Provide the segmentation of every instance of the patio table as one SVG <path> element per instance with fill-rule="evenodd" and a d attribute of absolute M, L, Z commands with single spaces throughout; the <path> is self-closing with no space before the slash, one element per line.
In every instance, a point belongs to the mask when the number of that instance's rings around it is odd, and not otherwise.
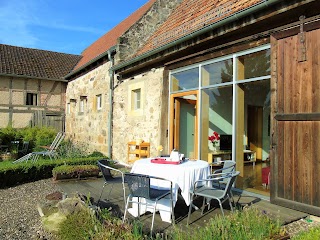
<path fill-rule="evenodd" d="M 178 195 L 178 190 L 181 189 L 181 194 L 187 206 L 189 206 L 191 202 L 191 196 L 189 192 L 196 180 L 207 178 L 210 173 L 210 168 L 208 162 L 201 160 L 197 160 L 193 161 L 191 160 L 178 164 L 159 164 L 151 162 L 152 158 L 145 158 L 147 159 L 142 159 L 135 162 L 132 168 L 131 173 L 143 174 L 152 176 L 159 177 L 172 181 L 173 185 L 173 192 L 175 201 L 174 204 L 176 203 Z M 158 204 L 157 209 L 160 213 L 161 219 L 166 222 L 171 222 L 170 200 L 166 199 L 161 199 Z M 137 204 L 133 204 L 132 208 L 128 210 L 133 216 L 138 216 L 138 209 Z M 153 208 L 147 208 L 144 206 L 140 206 L 140 213 L 142 214 L 147 211 L 153 211 Z M 151 185 L 155 187 L 165 187 L 161 181 L 159 182 L 151 182 Z"/>

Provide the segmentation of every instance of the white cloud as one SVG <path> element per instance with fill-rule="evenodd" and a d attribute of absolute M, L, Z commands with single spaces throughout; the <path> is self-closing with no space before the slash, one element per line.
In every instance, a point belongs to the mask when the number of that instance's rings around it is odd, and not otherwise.
<path fill-rule="evenodd" d="M 60 30 L 65 30 L 71 32 L 80 32 L 101 35 L 106 31 L 99 29 L 69 24 L 67 19 L 72 19 L 70 17 L 71 11 L 61 11 L 65 9 L 54 9 L 52 0 L 23 0 L 25 1 L 17 0 L 1 0 L 0 7 L 0 43 L 21 46 L 37 48 L 37 45 L 41 40 L 39 36 L 54 34 L 55 29 Z M 64 1 L 56 3 L 56 6 L 62 7 Z"/>
<path fill-rule="evenodd" d="M 28 46 L 32 47 L 35 46 L 38 40 L 36 36 L 31 32 L 28 26 L 31 21 L 28 8 L 24 1 L 19 1 L 14 0 L 12 1 L 8 0 L 3 2 L 0 6 L 0 33 L 1 31 L 0 40 L 1 43 L 6 43 L 11 45 Z"/>

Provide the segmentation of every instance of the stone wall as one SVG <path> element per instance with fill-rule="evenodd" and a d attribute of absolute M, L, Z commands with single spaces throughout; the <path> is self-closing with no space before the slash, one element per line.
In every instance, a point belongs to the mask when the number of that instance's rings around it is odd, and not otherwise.
<path fill-rule="evenodd" d="M 152 6 L 150 10 L 137 22 L 125 33 L 118 39 L 116 60 L 115 58 L 116 63 L 129 59 L 136 53 L 138 49 L 142 47 L 146 41 L 159 27 L 167 18 L 171 13 L 183 0 L 169 1 L 171 0 L 157 0 Z"/>
<path fill-rule="evenodd" d="M 109 68 L 111 67 L 110 62 L 108 62 L 101 65 L 89 72 L 68 83 L 66 95 L 67 95 L 66 128 L 67 137 L 69 137 L 75 143 L 82 147 L 82 150 L 85 150 L 89 152 L 96 151 L 102 152 L 109 157 L 108 148 L 108 126 L 110 106 L 109 101 L 109 89 L 110 83 Z M 101 95 L 102 101 L 102 107 L 99 111 L 97 108 L 97 95 Z M 80 112 L 80 102 L 84 100 L 84 112 Z"/>
<path fill-rule="evenodd" d="M 41 79 L 36 79 L 16 77 L 12 77 L 0 76 L 0 128 L 4 128 L 11 124 L 16 128 L 22 128 L 28 126 L 33 116 L 33 113 L 37 111 L 50 112 L 56 112 L 59 114 L 63 114 L 65 105 L 65 99 L 66 83 L 64 82 Z M 26 105 L 26 101 L 27 93 L 33 93 L 37 95 L 37 105 Z"/>
<path fill-rule="evenodd" d="M 125 79 L 115 88 L 114 97 L 113 131 L 113 158 L 119 161 L 127 162 L 127 143 L 136 139 L 142 139 L 146 142 L 150 142 L 151 148 L 151 156 L 155 156 L 157 153 L 156 147 L 160 144 L 161 121 L 161 109 L 163 104 L 162 100 L 163 82 L 163 68 L 154 69 L 139 75 L 132 77 L 129 79 Z M 136 88 L 141 88 L 141 102 L 142 110 L 138 112 L 132 111 L 131 104 L 131 91 Z"/>

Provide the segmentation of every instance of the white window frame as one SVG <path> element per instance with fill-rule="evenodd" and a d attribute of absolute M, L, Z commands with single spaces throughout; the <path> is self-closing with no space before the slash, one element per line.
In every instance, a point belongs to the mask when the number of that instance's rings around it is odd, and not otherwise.
<path fill-rule="evenodd" d="M 102 108 L 102 94 L 98 94 L 97 96 L 96 94 L 96 106 L 97 110 L 101 110 Z"/>
<path fill-rule="evenodd" d="M 141 109 L 141 88 L 137 88 L 137 89 L 132 90 L 132 104 L 131 108 L 133 108 L 130 110 L 134 111 L 137 111 Z"/>
<path fill-rule="evenodd" d="M 144 114 L 145 91 L 144 81 L 143 80 L 139 80 L 133 82 L 128 85 L 128 107 L 127 109 L 129 116 L 143 116 Z"/>
<path fill-rule="evenodd" d="M 84 113 L 84 109 L 85 99 L 80 99 L 79 106 L 79 111 L 80 113 Z"/>

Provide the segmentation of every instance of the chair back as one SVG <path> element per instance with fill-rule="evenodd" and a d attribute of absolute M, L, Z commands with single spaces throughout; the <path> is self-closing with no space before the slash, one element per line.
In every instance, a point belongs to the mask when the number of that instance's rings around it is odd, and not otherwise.
<path fill-rule="evenodd" d="M 105 159 L 100 159 L 102 160 L 98 160 L 98 165 L 102 173 L 103 177 L 106 182 L 112 179 L 113 179 L 113 177 L 109 167 L 110 163 L 109 160 Z"/>
<path fill-rule="evenodd" d="M 240 173 L 240 171 L 235 171 L 237 172 L 230 172 L 225 174 L 226 176 L 226 186 L 224 190 L 224 196 L 228 194 L 230 198 L 231 187 L 232 189 L 233 184 L 234 184 L 237 177 Z"/>
<path fill-rule="evenodd" d="M 218 169 L 213 172 L 214 174 L 217 173 L 228 173 L 233 172 L 235 171 L 236 163 L 234 161 L 230 160 L 226 160 L 222 162 L 224 163 L 222 168 Z"/>
<path fill-rule="evenodd" d="M 55 138 L 51 144 L 48 149 L 49 152 L 55 151 L 59 146 L 62 141 L 65 137 L 65 133 L 63 132 L 58 132 Z"/>
<path fill-rule="evenodd" d="M 130 192 L 133 197 L 141 197 L 145 198 L 150 199 L 150 177 L 147 175 L 138 174 L 130 173 L 126 173 L 125 176 L 125 181 L 127 184 Z"/>
<path fill-rule="evenodd" d="M 26 154 L 28 151 L 29 145 L 29 141 L 24 141 L 22 146 L 21 149 L 18 150 L 18 152 L 22 154 Z"/>
<path fill-rule="evenodd" d="M 52 151 L 53 151 L 57 150 L 59 146 L 65 137 L 65 133 L 63 132 L 61 132 L 60 137 L 55 143 L 56 144 L 52 146 Z"/>

